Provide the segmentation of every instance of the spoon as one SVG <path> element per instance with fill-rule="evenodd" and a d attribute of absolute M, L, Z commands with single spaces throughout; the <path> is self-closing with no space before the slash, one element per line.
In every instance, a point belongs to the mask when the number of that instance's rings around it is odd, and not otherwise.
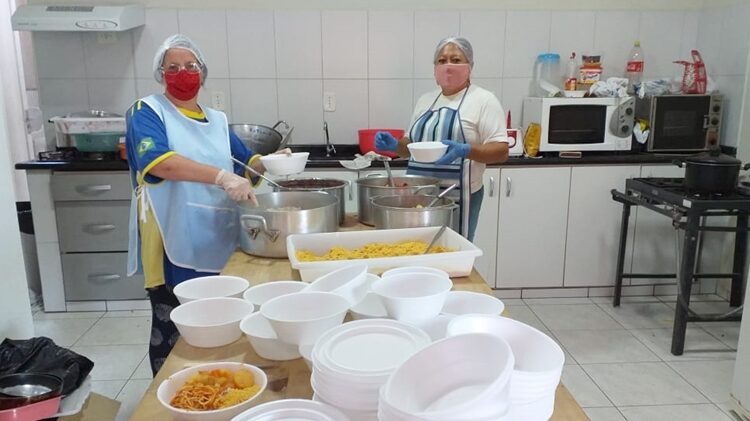
<path fill-rule="evenodd" d="M 261 178 L 273 186 L 277 188 L 282 189 L 282 186 L 281 186 L 277 183 L 269 178 L 268 178 L 251 167 L 240 161 L 232 157 L 232 161 L 243 167 L 248 170 L 248 171 Z"/>
<path fill-rule="evenodd" d="M 448 187 L 431 201 L 426 207 L 428 208 L 432 207 L 449 192 L 458 186 L 455 183 Z"/>
<path fill-rule="evenodd" d="M 441 236 L 443 234 L 447 227 L 446 225 L 442 225 L 441 227 L 436 234 L 432 239 L 425 251 L 424 254 L 428 254 L 431 249 L 435 246 L 437 241 Z"/>

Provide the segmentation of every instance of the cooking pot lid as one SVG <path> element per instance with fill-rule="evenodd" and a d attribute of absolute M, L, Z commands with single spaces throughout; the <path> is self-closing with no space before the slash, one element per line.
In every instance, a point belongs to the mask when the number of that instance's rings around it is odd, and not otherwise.
<path fill-rule="evenodd" d="M 721 153 L 720 149 L 717 148 L 686 158 L 686 162 L 702 164 L 727 165 L 740 165 L 741 161 L 729 155 Z"/>

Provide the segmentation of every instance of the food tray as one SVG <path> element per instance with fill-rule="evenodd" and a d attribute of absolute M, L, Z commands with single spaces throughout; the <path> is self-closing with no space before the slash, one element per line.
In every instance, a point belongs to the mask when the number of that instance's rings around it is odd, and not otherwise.
<path fill-rule="evenodd" d="M 48 120 L 54 124 L 57 132 L 67 134 L 83 134 L 103 132 L 111 132 L 126 133 L 125 117 L 99 117 L 95 118 L 89 117 L 54 117 Z"/>
<path fill-rule="evenodd" d="M 407 266 L 426 266 L 445 270 L 452 277 L 468 276 L 471 272 L 476 258 L 483 254 L 482 250 L 450 228 L 446 229 L 436 244 L 458 250 L 453 252 L 424 255 L 314 262 L 300 262 L 296 256 L 296 251 L 304 249 L 321 255 L 334 246 L 342 246 L 351 249 L 375 242 L 394 243 L 406 240 L 421 240 L 429 243 L 440 227 L 413 228 L 378 230 L 348 231 L 331 233 L 307 234 L 294 234 L 287 237 L 287 249 L 292 268 L 299 270 L 301 279 L 307 283 L 318 277 L 345 266 L 356 264 L 366 264 L 370 273 L 379 274 L 388 269 Z"/>

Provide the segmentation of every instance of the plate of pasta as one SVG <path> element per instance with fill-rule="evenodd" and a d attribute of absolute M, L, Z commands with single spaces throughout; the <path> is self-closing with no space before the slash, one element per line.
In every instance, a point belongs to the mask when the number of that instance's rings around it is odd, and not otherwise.
<path fill-rule="evenodd" d="M 267 378 L 264 372 L 256 366 L 235 362 L 219 362 L 198 365 L 184 369 L 170 376 L 160 384 L 157 390 L 157 399 L 172 415 L 175 419 L 200 421 L 223 420 L 229 419 L 253 406 L 258 397 L 263 393 L 267 385 Z"/>

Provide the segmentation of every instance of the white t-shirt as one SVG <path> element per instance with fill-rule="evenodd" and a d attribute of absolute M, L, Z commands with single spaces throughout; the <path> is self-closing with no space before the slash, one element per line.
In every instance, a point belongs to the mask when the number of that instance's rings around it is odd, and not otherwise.
<path fill-rule="evenodd" d="M 459 110 L 460 117 L 466 142 L 472 144 L 482 144 L 490 142 L 508 142 L 507 136 L 506 115 L 497 97 L 489 91 L 473 84 L 468 87 L 468 91 Z M 442 107 L 457 108 L 464 94 L 465 89 L 451 96 L 440 95 L 440 89 L 425 94 L 417 101 L 410 125 L 406 131 L 406 136 L 409 137 L 409 130 L 420 116 L 432 106 L 432 111 Z M 471 193 L 477 192 L 482 186 L 485 164 L 474 161 L 471 164 Z M 440 98 L 432 105 L 439 94 Z"/>

